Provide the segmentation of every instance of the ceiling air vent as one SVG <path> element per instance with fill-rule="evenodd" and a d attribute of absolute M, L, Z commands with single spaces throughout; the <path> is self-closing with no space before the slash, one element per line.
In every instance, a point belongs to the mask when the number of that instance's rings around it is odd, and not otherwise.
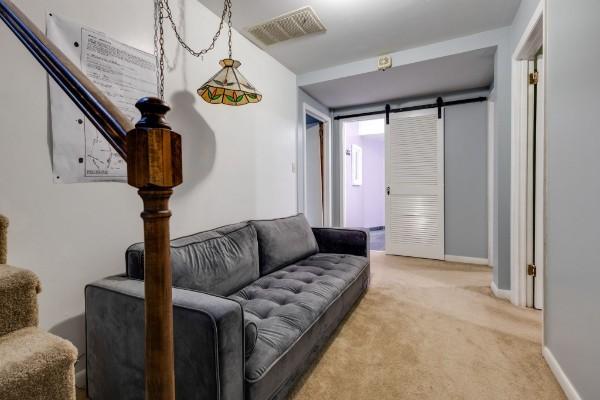
<path fill-rule="evenodd" d="M 296 10 L 282 15 L 264 23 L 246 29 L 250 33 L 263 44 L 268 46 L 276 43 L 303 36 L 315 33 L 325 32 L 326 29 L 310 5 Z"/>

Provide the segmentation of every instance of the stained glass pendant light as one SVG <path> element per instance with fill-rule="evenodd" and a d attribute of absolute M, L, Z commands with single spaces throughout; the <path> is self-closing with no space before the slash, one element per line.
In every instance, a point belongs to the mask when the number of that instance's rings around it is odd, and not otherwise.
<path fill-rule="evenodd" d="M 207 102 L 213 104 L 224 104 L 234 106 L 244 105 L 250 103 L 257 103 L 262 99 L 262 95 L 258 93 L 255 87 L 247 81 L 237 68 L 242 64 L 240 62 L 231 58 L 227 58 L 220 61 L 222 69 L 218 72 L 198 90 L 198 94 Z"/>
<path fill-rule="evenodd" d="M 239 70 L 241 63 L 232 57 L 232 0 L 224 0 L 224 6 L 218 31 L 213 37 L 211 45 L 205 49 L 199 51 L 195 51 L 187 45 L 179 33 L 175 23 L 167 0 L 155 0 L 157 10 L 156 14 L 157 30 L 155 34 L 160 48 L 156 51 L 160 59 L 160 93 L 162 97 L 164 82 L 163 74 L 164 54 L 162 35 L 162 19 L 166 16 L 170 21 L 174 32 L 181 46 L 194 56 L 198 58 L 213 49 L 227 18 L 228 34 L 228 57 L 220 61 L 221 69 L 196 91 L 206 102 L 213 104 L 223 104 L 233 106 L 238 106 L 261 101 L 262 96 L 252 84 L 243 76 Z"/>

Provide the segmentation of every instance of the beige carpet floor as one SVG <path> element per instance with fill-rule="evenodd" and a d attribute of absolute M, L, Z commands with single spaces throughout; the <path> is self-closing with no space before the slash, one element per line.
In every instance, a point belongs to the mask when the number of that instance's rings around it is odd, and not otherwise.
<path fill-rule="evenodd" d="M 541 356 L 541 312 L 513 307 L 509 302 L 495 298 L 489 288 L 492 273 L 489 267 L 391 256 L 373 251 L 371 288 L 342 327 L 324 354 L 293 395 L 293 400 L 326 399 L 395 399 L 565 399 L 564 394 Z"/>
<path fill-rule="evenodd" d="M 517 308 L 506 301 L 495 298 L 490 291 L 491 269 L 487 267 L 391 256 L 372 252 L 372 280 L 370 289 L 360 303 L 341 327 L 319 361 L 305 377 L 292 396 L 292 400 L 333 400 L 466 399 L 489 400 L 565 399 L 564 395 L 541 355 L 541 312 Z"/>

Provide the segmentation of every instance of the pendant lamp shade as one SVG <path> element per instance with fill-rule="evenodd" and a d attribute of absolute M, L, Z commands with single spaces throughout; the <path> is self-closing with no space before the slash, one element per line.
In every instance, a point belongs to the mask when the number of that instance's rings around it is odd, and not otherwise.
<path fill-rule="evenodd" d="M 227 58 L 220 61 L 220 64 L 223 68 L 218 72 L 200 88 L 198 90 L 198 94 L 207 102 L 213 104 L 224 104 L 234 106 L 238 106 L 261 101 L 262 96 L 253 85 L 248 82 L 238 69 L 241 64 L 239 61 Z"/>

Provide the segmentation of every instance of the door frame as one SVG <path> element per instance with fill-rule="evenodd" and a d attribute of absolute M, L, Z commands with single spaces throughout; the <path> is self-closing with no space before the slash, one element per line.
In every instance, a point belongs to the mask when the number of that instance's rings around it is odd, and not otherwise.
<path fill-rule="evenodd" d="M 323 123 L 323 130 L 324 136 L 323 145 L 324 147 L 323 152 L 324 156 L 323 165 L 324 169 L 323 174 L 323 183 L 324 191 L 323 196 L 324 200 L 323 211 L 323 226 L 332 226 L 332 153 L 331 117 L 305 102 L 303 102 L 302 109 L 302 140 L 301 147 L 302 167 L 303 173 L 302 179 L 298 178 L 298 186 L 302 187 L 303 196 L 299 196 L 298 212 L 305 212 L 308 200 L 307 189 L 307 150 L 306 139 L 307 135 L 306 116 L 310 116 L 318 120 Z"/>
<path fill-rule="evenodd" d="M 546 71 L 546 58 L 543 52 L 538 56 L 536 60 L 538 75 L 542 77 L 541 84 L 538 84 L 537 89 L 536 120 L 536 133 L 541 132 L 542 134 L 536 136 L 536 161 L 535 171 L 542 171 L 543 180 L 539 181 L 540 176 L 536 175 L 535 191 L 536 195 L 534 207 L 542 212 L 534 214 L 535 232 L 542 231 L 541 240 L 538 240 L 539 236 L 536 236 L 536 240 L 533 244 L 535 254 L 545 255 L 545 203 L 544 205 L 547 176 L 546 161 L 546 151 L 545 118 L 546 112 L 544 99 L 546 91 L 545 83 Z M 542 257 L 541 264 L 536 255 L 536 271 L 540 275 L 540 279 L 534 278 L 535 291 L 532 293 L 533 297 L 533 304 L 536 309 L 544 308 L 544 285 L 546 262 L 545 257 Z M 542 193 L 541 197 L 537 193 Z M 543 51 L 547 50 L 543 47 Z"/>
<path fill-rule="evenodd" d="M 495 205 L 495 188 L 494 186 L 495 180 L 495 125 L 496 91 L 494 87 L 488 96 L 487 109 L 488 122 L 487 141 L 487 196 L 488 224 L 488 260 L 487 265 L 492 268 L 497 267 L 496 252 L 496 233 L 493 222 L 497 219 L 494 213 Z"/>
<path fill-rule="evenodd" d="M 529 22 L 512 56 L 512 90 L 511 155 L 511 303 L 525 308 L 527 299 L 527 199 L 527 145 L 528 115 L 527 111 L 528 101 L 528 59 L 534 57 L 540 47 L 545 47 L 546 30 L 544 14 L 545 2 L 542 0 Z M 535 195 L 541 196 L 542 211 L 544 226 L 546 221 L 545 208 L 546 196 L 544 191 Z M 545 144 L 545 132 L 541 130 L 540 134 Z M 544 179 L 544 189 L 546 186 L 546 172 L 542 171 Z M 541 156 L 546 160 L 546 148 Z M 545 232 L 541 232 L 542 238 L 545 244 Z M 542 255 L 545 264 L 546 251 Z M 545 97 L 542 101 L 545 107 Z"/>
<path fill-rule="evenodd" d="M 355 122 L 379 119 L 383 119 L 386 117 L 373 115 L 371 116 L 365 116 L 349 118 L 345 118 L 339 121 L 338 126 L 339 147 L 338 147 L 337 151 L 340 157 L 338 166 L 341 173 L 339 175 L 339 191 L 340 195 L 339 202 L 339 217 L 340 227 L 346 227 L 346 185 L 345 185 L 347 174 L 345 166 L 345 159 L 346 155 L 345 153 L 346 147 L 345 124 Z M 384 159 L 385 157 L 385 151 L 384 153 Z"/>

